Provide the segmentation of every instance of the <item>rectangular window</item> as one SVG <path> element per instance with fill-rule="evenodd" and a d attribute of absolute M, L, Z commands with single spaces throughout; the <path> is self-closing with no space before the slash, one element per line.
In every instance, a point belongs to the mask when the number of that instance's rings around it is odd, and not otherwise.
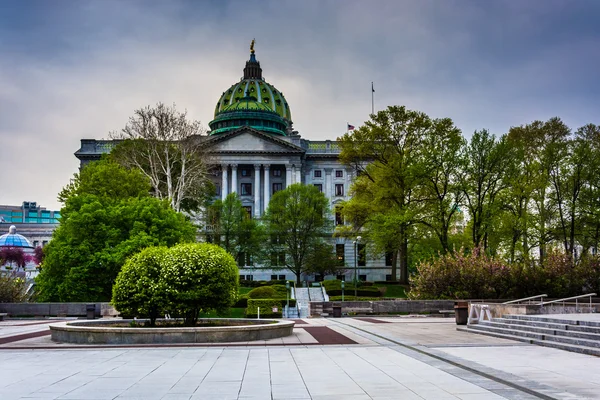
<path fill-rule="evenodd" d="M 249 219 L 252 219 L 252 206 L 244 206 L 243 208 L 246 210 L 247 216 Z"/>
<path fill-rule="evenodd" d="M 322 188 L 322 184 L 314 184 L 314 185 L 319 191 L 320 192 L 322 193 L 323 192 Z"/>
<path fill-rule="evenodd" d="M 273 183 L 272 186 L 272 192 L 273 194 L 277 192 L 282 190 L 282 183 Z"/>
<path fill-rule="evenodd" d="M 322 176 L 322 171 L 320 170 L 314 170 L 314 177 L 317 178 L 321 178 Z"/>
<path fill-rule="evenodd" d="M 393 264 L 393 252 L 391 251 L 389 251 L 385 253 L 385 265 L 388 266 L 392 266 Z"/>
<path fill-rule="evenodd" d="M 246 275 L 246 280 L 251 281 L 253 281 L 253 275 Z"/>
<path fill-rule="evenodd" d="M 238 253 L 238 266 L 241 267 L 245 266 L 246 256 L 247 255 L 243 252 L 239 252 L 241 253 Z"/>
<path fill-rule="evenodd" d="M 279 275 L 279 280 L 285 280 L 286 278 L 286 276 L 284 275 Z"/>
<path fill-rule="evenodd" d="M 336 275 L 336 279 L 338 280 L 345 281 L 345 275 Z"/>
<path fill-rule="evenodd" d="M 273 177 L 281 177 L 282 175 L 282 170 L 279 168 L 274 168 L 273 171 Z"/>
<path fill-rule="evenodd" d="M 250 183 L 242 183 L 241 186 L 241 195 L 252 195 L 252 184 Z"/>
<path fill-rule="evenodd" d="M 42 244 L 42 246 L 46 246 L 48 243 L 48 241 L 43 241 Z"/>
<path fill-rule="evenodd" d="M 246 280 L 246 275 L 240 275 L 239 278 L 241 280 Z"/>
<path fill-rule="evenodd" d="M 366 266 L 366 245 L 364 244 L 359 243 L 357 247 L 358 266 Z"/>
<path fill-rule="evenodd" d="M 285 254 L 284 252 L 280 252 L 278 256 L 279 260 L 278 261 L 278 265 L 281 266 L 285 266 L 286 264 L 286 259 Z"/>
<path fill-rule="evenodd" d="M 33 245 L 34 247 L 38 247 L 39 246 L 39 242 L 37 241 L 33 241 Z"/>
<path fill-rule="evenodd" d="M 277 253 L 273 252 L 271 254 L 271 265 L 274 266 L 278 266 L 278 260 Z"/>
<path fill-rule="evenodd" d="M 271 275 L 271 280 L 274 281 L 272 280 L 277 280 L 277 275 L 275 274 L 276 275 Z"/>
<path fill-rule="evenodd" d="M 359 281 L 364 282 L 366 282 L 367 278 L 367 276 L 365 275 L 359 275 Z"/>
<path fill-rule="evenodd" d="M 250 177 L 251 175 L 251 169 L 247 168 L 242 168 L 241 171 L 241 176 L 244 177 Z"/>
<path fill-rule="evenodd" d="M 389 282 L 390 281 L 392 281 L 392 275 L 390 274 L 386 274 L 386 276 L 385 280 Z"/>
<path fill-rule="evenodd" d="M 343 170 L 336 170 L 335 173 L 335 177 L 338 178 L 343 178 Z"/>
<path fill-rule="evenodd" d="M 344 218 L 342 214 L 342 207 L 339 207 L 339 206 L 335 208 L 335 222 L 336 226 L 344 225 Z"/>
<path fill-rule="evenodd" d="M 335 195 L 338 196 L 344 196 L 344 185 L 342 184 L 336 184 L 335 187 Z"/>
<path fill-rule="evenodd" d="M 336 244 L 336 257 L 338 261 L 338 265 L 342 267 L 345 263 L 345 248 L 344 244 Z"/>
<path fill-rule="evenodd" d="M 215 187 L 215 193 L 217 196 L 221 196 L 221 186 L 220 184 L 216 184 Z"/>

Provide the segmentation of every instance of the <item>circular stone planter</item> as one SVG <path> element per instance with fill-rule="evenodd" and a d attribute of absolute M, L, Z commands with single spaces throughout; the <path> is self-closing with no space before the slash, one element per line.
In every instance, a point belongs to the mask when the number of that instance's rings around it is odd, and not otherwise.
<path fill-rule="evenodd" d="M 180 343 L 205 343 L 238 342 L 273 339 L 291 335 L 295 322 L 284 320 L 230 319 L 214 319 L 199 319 L 197 323 L 231 323 L 236 325 L 203 327 L 164 327 L 144 328 L 122 327 L 123 324 L 129 324 L 132 320 L 115 319 L 111 320 L 75 321 L 59 325 L 50 325 L 52 340 L 57 342 L 83 344 L 157 344 Z"/>

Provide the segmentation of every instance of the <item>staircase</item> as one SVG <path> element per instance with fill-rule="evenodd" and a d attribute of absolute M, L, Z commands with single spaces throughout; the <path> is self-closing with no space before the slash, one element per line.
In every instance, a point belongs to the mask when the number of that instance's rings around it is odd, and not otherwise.
<path fill-rule="evenodd" d="M 295 287 L 295 298 L 297 302 L 297 307 L 299 308 L 297 312 L 299 318 L 307 318 L 309 315 L 309 303 L 311 299 L 310 296 L 309 288 L 303 288 Z"/>
<path fill-rule="evenodd" d="M 325 300 L 323 294 L 322 288 L 320 287 L 312 287 L 308 289 L 309 291 L 310 301 L 320 302 L 324 302 Z"/>
<path fill-rule="evenodd" d="M 481 321 L 476 324 L 471 324 L 466 327 L 457 327 L 458 330 L 514 340 L 591 355 L 600 356 L 600 322 L 590 321 L 579 321 L 548 317 L 535 317 L 524 315 L 505 315 L 501 318 L 494 318 L 490 321 Z"/>

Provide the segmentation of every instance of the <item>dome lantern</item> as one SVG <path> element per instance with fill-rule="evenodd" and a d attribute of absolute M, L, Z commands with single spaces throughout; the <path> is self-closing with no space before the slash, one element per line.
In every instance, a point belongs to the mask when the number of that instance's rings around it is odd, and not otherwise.
<path fill-rule="evenodd" d="M 256 59 L 254 47 L 255 42 L 253 39 L 250 46 L 250 58 L 245 65 L 243 78 L 237 83 L 232 86 L 222 94 L 215 107 L 214 120 L 209 123 L 211 130 L 210 134 L 214 135 L 234 130 L 246 126 L 271 134 L 284 135 L 290 130 L 292 124 L 291 113 L 287 102 L 282 93 L 263 79 L 260 64 Z"/>

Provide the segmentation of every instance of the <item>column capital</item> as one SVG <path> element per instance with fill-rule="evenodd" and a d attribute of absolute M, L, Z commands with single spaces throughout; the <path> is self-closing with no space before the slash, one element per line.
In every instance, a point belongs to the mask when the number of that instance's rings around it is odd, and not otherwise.
<path fill-rule="evenodd" d="M 254 169 L 256 170 L 260 170 L 261 164 L 254 164 Z"/>
<path fill-rule="evenodd" d="M 286 171 L 291 170 L 292 165 L 290 164 L 285 164 L 285 167 Z"/>
<path fill-rule="evenodd" d="M 270 164 L 263 164 L 263 168 L 266 170 L 269 170 L 270 168 Z"/>
<path fill-rule="evenodd" d="M 324 169 L 326 173 L 327 174 L 331 174 L 331 173 L 333 169 L 334 168 L 324 168 Z"/>
<path fill-rule="evenodd" d="M 231 166 L 232 170 L 237 170 L 238 166 L 238 164 L 228 164 Z"/>

